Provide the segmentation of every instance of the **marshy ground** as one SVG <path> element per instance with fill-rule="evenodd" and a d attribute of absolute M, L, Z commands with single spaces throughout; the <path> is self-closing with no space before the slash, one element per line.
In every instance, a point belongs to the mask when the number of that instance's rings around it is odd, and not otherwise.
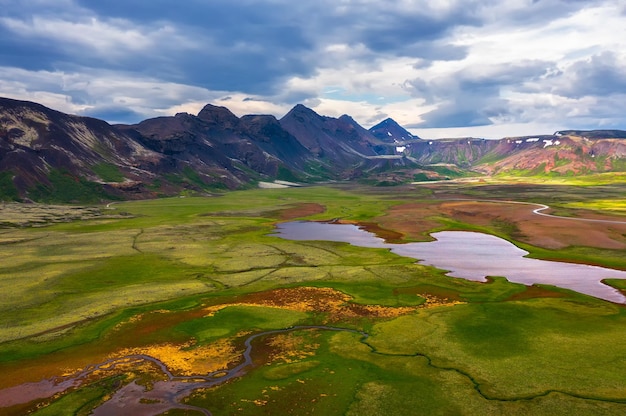
<path fill-rule="evenodd" d="M 516 285 L 494 275 L 487 284 L 446 277 L 443 271 L 421 265 L 383 249 L 368 249 L 324 241 L 288 241 L 270 235 L 276 222 L 297 219 L 359 223 L 392 242 L 424 241 L 436 230 L 466 230 L 484 232 L 512 241 L 538 258 L 592 264 L 626 270 L 626 224 L 590 223 L 533 215 L 531 206 L 508 203 L 514 201 L 548 204 L 555 215 L 626 221 L 625 185 L 617 183 L 592 186 L 545 184 L 444 183 L 392 188 L 319 187 L 232 192 L 219 197 L 167 199 L 118 203 L 109 208 L 55 208 L 51 217 L 51 207 L 10 205 L 12 212 L 0 234 L 0 390 L 69 376 L 110 359 L 142 354 L 160 360 L 174 376 L 200 376 L 229 369 L 241 362 L 245 340 L 254 334 L 268 333 L 252 341 L 252 364 L 244 374 L 209 388 L 199 389 L 180 399 L 181 410 L 169 409 L 167 414 L 200 414 L 199 407 L 215 414 L 347 414 L 351 415 L 462 414 L 623 414 L 626 409 L 625 307 L 554 287 Z M 0 415 L 88 415 L 132 382 L 147 390 L 166 378 L 160 368 L 148 362 L 131 362 L 93 373 L 66 391 L 6 406 L 0 391 Z M 348 332 L 296 328 L 315 325 L 345 328 Z M 151 399 L 143 399 L 147 415 L 151 413 Z M 28 220 L 19 222 L 19 209 L 24 209 Z M 622 281 L 612 281 L 615 287 L 626 288 Z"/>

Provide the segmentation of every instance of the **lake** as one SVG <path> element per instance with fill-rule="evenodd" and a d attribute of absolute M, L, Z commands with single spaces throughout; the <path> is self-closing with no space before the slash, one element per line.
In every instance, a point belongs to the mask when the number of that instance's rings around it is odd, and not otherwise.
<path fill-rule="evenodd" d="M 527 285 L 538 284 L 551 285 L 572 290 L 616 303 L 626 303 L 626 297 L 616 289 L 602 283 L 602 279 L 626 279 L 626 272 L 595 266 L 533 259 L 525 257 L 528 252 L 503 239 L 483 233 L 458 231 L 445 231 L 431 234 L 437 241 L 400 244 L 391 244 L 371 233 L 355 225 L 345 224 L 310 222 L 301 221 L 278 224 L 275 235 L 285 239 L 306 241 L 317 240 L 349 243 L 355 246 L 370 248 L 386 248 L 399 255 L 416 259 L 419 264 L 432 266 L 448 271 L 448 276 L 484 282 L 487 276 L 502 276 L 513 282 Z"/>

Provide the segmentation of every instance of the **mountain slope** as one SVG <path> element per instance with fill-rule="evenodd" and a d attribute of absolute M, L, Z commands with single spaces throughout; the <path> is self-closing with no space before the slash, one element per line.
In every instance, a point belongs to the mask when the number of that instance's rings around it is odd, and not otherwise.
<path fill-rule="evenodd" d="M 364 128 L 355 126 L 355 122 L 346 115 L 339 119 L 320 115 L 305 106 L 298 104 L 280 120 L 281 126 L 292 135 L 306 148 L 319 159 L 334 162 L 350 163 L 362 160 L 364 156 L 375 156 L 374 144 L 375 138 L 368 133 Z"/>
<path fill-rule="evenodd" d="M 169 170 L 174 172 L 188 166 L 202 175 L 205 182 L 226 181 L 229 188 L 241 186 L 253 179 L 277 177 L 280 172 L 299 171 L 304 169 L 310 154 L 296 139 L 283 129 L 273 116 L 256 115 L 239 118 L 223 107 L 206 105 L 197 116 L 181 113 L 173 117 L 163 117 L 146 120 L 136 125 L 117 127 L 131 134 L 147 147 L 155 151 L 168 155 Z"/>
<path fill-rule="evenodd" d="M 528 175 L 535 174 L 572 175 L 616 171 L 626 171 L 626 139 L 602 138 L 591 139 L 579 136 L 562 134 L 516 137 L 497 140 L 473 139 L 453 139 L 413 142 L 406 151 L 411 157 L 422 165 L 442 164 L 450 164 L 485 174 L 511 173 Z"/>
<path fill-rule="evenodd" d="M 68 115 L 45 107 L 35 103 L 0 98 L 0 171 L 9 172 L 13 175 L 13 184 L 20 191 L 31 188 L 51 186 L 50 173 L 60 174 L 76 179 L 80 177 L 89 182 L 100 183 L 106 182 L 112 177 L 116 177 L 116 185 L 109 188 L 132 188 L 135 181 L 152 176 L 153 166 L 159 163 L 163 156 L 146 148 L 114 127 L 103 121 L 91 118 Z"/>
<path fill-rule="evenodd" d="M 322 180 L 359 180 L 374 184 L 395 184 L 418 180 L 432 180 L 465 173 L 533 175 L 572 175 L 626 170 L 626 131 L 561 131 L 552 135 L 504 138 L 500 140 L 468 139 L 423 140 L 411 134 L 390 118 L 367 130 L 346 114 L 338 118 L 322 116 L 302 105 L 297 105 L 280 120 L 270 115 L 249 115 L 239 118 L 226 108 L 208 104 L 196 115 L 184 113 L 145 120 L 135 125 L 110 125 L 102 120 L 65 114 L 35 103 L 0 98 L 0 200 L 29 198 L 42 201 L 91 202 L 116 198 L 142 198 L 177 194 L 184 190 L 203 191 L 249 187 L 260 181 L 283 180 L 301 182 L 314 182 Z"/>
<path fill-rule="evenodd" d="M 562 134 L 557 136 L 540 136 L 503 139 L 498 141 L 498 145 L 489 156 L 493 161 L 489 163 L 480 163 L 475 167 L 486 174 L 516 172 L 526 174 L 579 175 L 600 172 L 622 171 L 626 170 L 626 139 L 604 138 L 590 139 L 584 136 Z"/>
<path fill-rule="evenodd" d="M 250 115 L 239 118 L 226 108 L 208 104 L 196 115 L 184 113 L 145 120 L 135 125 L 111 125 L 101 120 L 64 114 L 30 102 L 2 99 L 0 111 L 0 199 L 20 197 L 75 202 L 99 199 L 138 197 L 174 194 L 183 189 L 203 190 L 219 188 L 230 189 L 245 187 L 259 180 L 315 181 L 322 179 L 345 179 L 363 176 L 364 172 L 385 170 L 407 161 L 395 161 L 390 165 L 384 154 L 387 150 L 375 137 L 347 115 L 338 119 L 320 116 L 303 106 L 296 106 L 282 121 L 268 115 Z M 85 187 L 78 195 L 72 188 Z M 297 137 L 284 126 L 291 126 Z"/>

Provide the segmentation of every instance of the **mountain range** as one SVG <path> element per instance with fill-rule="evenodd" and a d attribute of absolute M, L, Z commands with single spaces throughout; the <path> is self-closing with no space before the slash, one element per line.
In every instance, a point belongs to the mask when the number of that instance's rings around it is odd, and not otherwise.
<path fill-rule="evenodd" d="M 208 104 L 196 115 L 180 113 L 173 116 L 148 119 L 133 125 L 113 125 L 101 120 L 62 113 L 32 102 L 0 98 L 0 199 L 69 202 L 94 202 L 104 200 L 154 197 L 178 194 L 185 191 L 201 192 L 252 187 L 262 182 L 308 183 L 351 180 L 380 185 L 390 185 L 420 180 L 435 180 L 471 174 L 490 175 L 508 173 L 535 175 L 569 175 L 626 170 L 626 131 L 614 130 L 581 131 L 569 130 L 548 135 L 504 138 L 497 141 L 474 138 L 425 140 L 412 134 L 390 118 L 366 130 L 347 114 L 337 118 L 323 116 L 299 103 L 280 120 L 270 115 L 249 115 L 238 117 L 226 108 Z"/>

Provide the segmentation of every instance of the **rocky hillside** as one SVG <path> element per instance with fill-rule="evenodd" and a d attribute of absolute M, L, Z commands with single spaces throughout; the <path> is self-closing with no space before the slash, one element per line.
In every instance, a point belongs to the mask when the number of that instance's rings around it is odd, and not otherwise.
<path fill-rule="evenodd" d="M 137 141 L 103 121 L 91 118 L 68 115 L 34 103 L 4 99 L 0 99 L 0 175 L 5 192 L 26 196 L 31 194 L 36 198 L 53 186 L 52 181 L 62 182 L 69 187 L 75 187 L 77 192 L 92 192 L 88 189 L 77 189 L 82 187 L 93 188 L 91 184 L 111 182 L 110 192 L 118 194 L 117 190 L 133 191 L 139 183 L 155 178 L 155 168 L 163 159 L 163 155 L 147 148 Z"/>
<path fill-rule="evenodd" d="M 277 180 L 307 183 L 331 180 L 357 180 L 375 184 L 394 184 L 417 180 L 430 180 L 468 174 L 497 174 L 501 173 L 566 175 L 626 170 L 626 131 L 563 131 L 544 136 L 507 138 L 499 140 L 471 139 L 421 140 L 388 118 L 368 131 L 346 114 L 338 118 L 322 116 L 302 105 L 297 105 L 280 120 L 268 115 L 250 115 L 238 117 L 224 107 L 207 105 L 196 115 L 184 113 L 145 120 L 135 125 L 111 125 L 101 120 L 64 114 L 35 103 L 0 98 L 0 200 L 15 199 L 72 202 L 92 202 L 122 198 L 143 198 L 177 194 L 186 190 L 201 192 L 256 186 L 256 182 Z"/>
<path fill-rule="evenodd" d="M 255 182 L 279 180 L 303 182 L 314 182 L 322 180 L 347 180 L 386 170 L 409 163 L 348 116 L 338 118 L 324 117 L 303 106 L 297 106 L 281 120 L 269 115 L 250 115 L 239 118 L 226 108 L 207 105 L 196 115 L 185 113 L 145 120 L 135 125 L 111 125 L 101 120 L 64 114 L 35 103 L 0 98 L 0 199 L 24 199 L 75 202 L 105 200 L 117 198 L 141 198 L 175 194 L 182 190 L 207 191 L 222 189 L 236 189 L 254 186 Z"/>
<path fill-rule="evenodd" d="M 501 173 L 531 175 L 551 174 L 556 175 L 577 175 L 599 172 L 626 171 L 626 139 L 600 137 L 596 138 L 558 133 L 554 135 L 531 136 L 508 138 L 497 140 L 474 139 L 436 140 L 411 143 L 406 151 L 413 159 L 423 165 L 448 164 L 484 174 L 491 175 Z"/>

